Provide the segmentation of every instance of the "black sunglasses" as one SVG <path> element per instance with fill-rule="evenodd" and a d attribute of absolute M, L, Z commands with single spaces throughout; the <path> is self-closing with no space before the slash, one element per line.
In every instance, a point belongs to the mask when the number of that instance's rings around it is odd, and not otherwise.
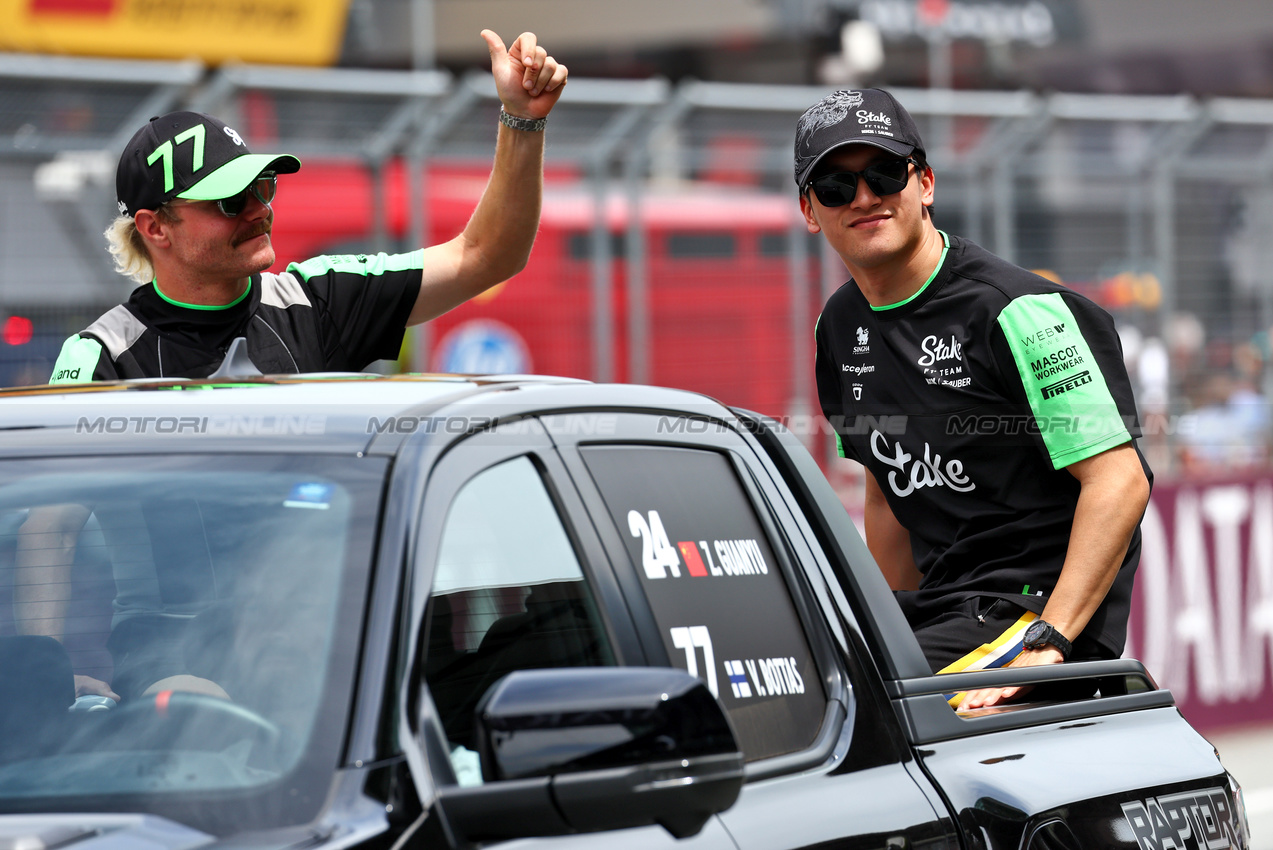
<path fill-rule="evenodd" d="M 267 207 L 277 194 L 277 176 L 271 172 L 264 172 L 257 177 L 241 192 L 233 196 L 214 201 L 217 207 L 226 217 L 237 217 L 247 206 L 249 193 Z"/>
<path fill-rule="evenodd" d="M 909 165 L 913 163 L 919 168 L 919 164 L 912 156 L 902 159 L 891 159 L 875 163 L 858 172 L 848 171 L 826 174 L 811 180 L 806 186 L 806 191 L 811 189 L 822 205 L 828 207 L 838 207 L 851 203 L 856 195 L 859 179 L 864 180 L 874 195 L 883 196 L 901 192 L 909 182 Z"/>

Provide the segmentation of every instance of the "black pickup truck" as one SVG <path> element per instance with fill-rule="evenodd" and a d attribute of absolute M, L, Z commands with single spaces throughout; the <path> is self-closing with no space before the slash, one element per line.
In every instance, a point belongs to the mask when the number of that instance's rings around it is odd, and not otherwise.
<path fill-rule="evenodd" d="M 1026 850 L 1247 848 L 1242 793 L 1209 746 L 1133 659 L 934 677 L 849 517 L 802 444 L 776 422 L 681 391 L 541 378 L 327 376 L 125 383 L 0 391 L 0 848 L 261 848 L 674 847 L 728 850 L 807 848 Z M 1035 699 L 996 710 L 956 713 L 944 696 L 958 689 L 1084 680 L 1095 697 Z"/>

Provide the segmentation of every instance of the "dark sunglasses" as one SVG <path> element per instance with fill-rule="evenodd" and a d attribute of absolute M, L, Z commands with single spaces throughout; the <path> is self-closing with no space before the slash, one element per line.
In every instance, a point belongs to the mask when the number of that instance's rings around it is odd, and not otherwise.
<path fill-rule="evenodd" d="M 237 217 L 247 206 L 249 193 L 267 207 L 277 194 L 277 176 L 269 171 L 260 175 L 241 192 L 233 196 L 214 201 L 217 207 L 226 217 Z"/>
<path fill-rule="evenodd" d="M 919 168 L 919 164 L 912 156 L 904 159 L 891 159 L 875 163 L 858 172 L 846 171 L 822 175 L 809 182 L 806 187 L 806 191 L 811 189 L 822 205 L 828 207 L 838 207 L 851 203 L 856 195 L 859 179 L 864 180 L 874 195 L 883 196 L 901 192 L 909 182 L 909 165 L 913 163 Z"/>

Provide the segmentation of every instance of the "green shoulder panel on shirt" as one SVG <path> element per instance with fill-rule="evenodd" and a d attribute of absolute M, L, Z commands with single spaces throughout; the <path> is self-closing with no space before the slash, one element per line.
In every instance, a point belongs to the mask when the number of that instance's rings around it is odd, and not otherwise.
<path fill-rule="evenodd" d="M 842 458 L 846 458 L 845 451 L 841 435 L 837 432 L 835 434 L 835 438 L 838 456 Z M 818 326 L 823 315 L 820 313 L 815 321 L 814 333 L 815 339 L 815 351 Z"/>
<path fill-rule="evenodd" d="M 82 383 L 91 382 L 103 349 L 101 344 L 96 340 L 82 337 L 77 334 L 66 340 L 55 364 L 49 383 L 54 384 Z"/>
<path fill-rule="evenodd" d="M 998 321 L 1005 335 L 1040 432 L 1055 468 L 1059 469 L 1129 441 L 1131 437 L 1101 370 L 1069 307 L 1059 292 L 1023 296 L 1015 299 L 999 314 Z"/>
<path fill-rule="evenodd" d="M 383 274 L 387 272 L 408 271 L 423 268 L 423 248 L 406 254 L 342 255 L 328 255 L 312 258 L 303 262 L 290 264 L 288 270 L 297 274 L 305 280 L 331 272 L 351 273 L 366 276 Z"/>

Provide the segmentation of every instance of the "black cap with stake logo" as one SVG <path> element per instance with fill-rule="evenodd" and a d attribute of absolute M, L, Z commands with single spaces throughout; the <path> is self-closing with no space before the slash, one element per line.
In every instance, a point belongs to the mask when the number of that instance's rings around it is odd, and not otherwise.
<path fill-rule="evenodd" d="M 890 93 L 879 89 L 863 89 L 855 91 L 843 90 L 834 92 L 809 108 L 798 121 L 795 142 L 795 179 L 798 187 L 803 190 L 820 162 L 830 152 L 850 144 L 865 144 L 877 147 L 905 158 L 916 151 L 924 156 L 924 145 L 913 117 Z"/>

